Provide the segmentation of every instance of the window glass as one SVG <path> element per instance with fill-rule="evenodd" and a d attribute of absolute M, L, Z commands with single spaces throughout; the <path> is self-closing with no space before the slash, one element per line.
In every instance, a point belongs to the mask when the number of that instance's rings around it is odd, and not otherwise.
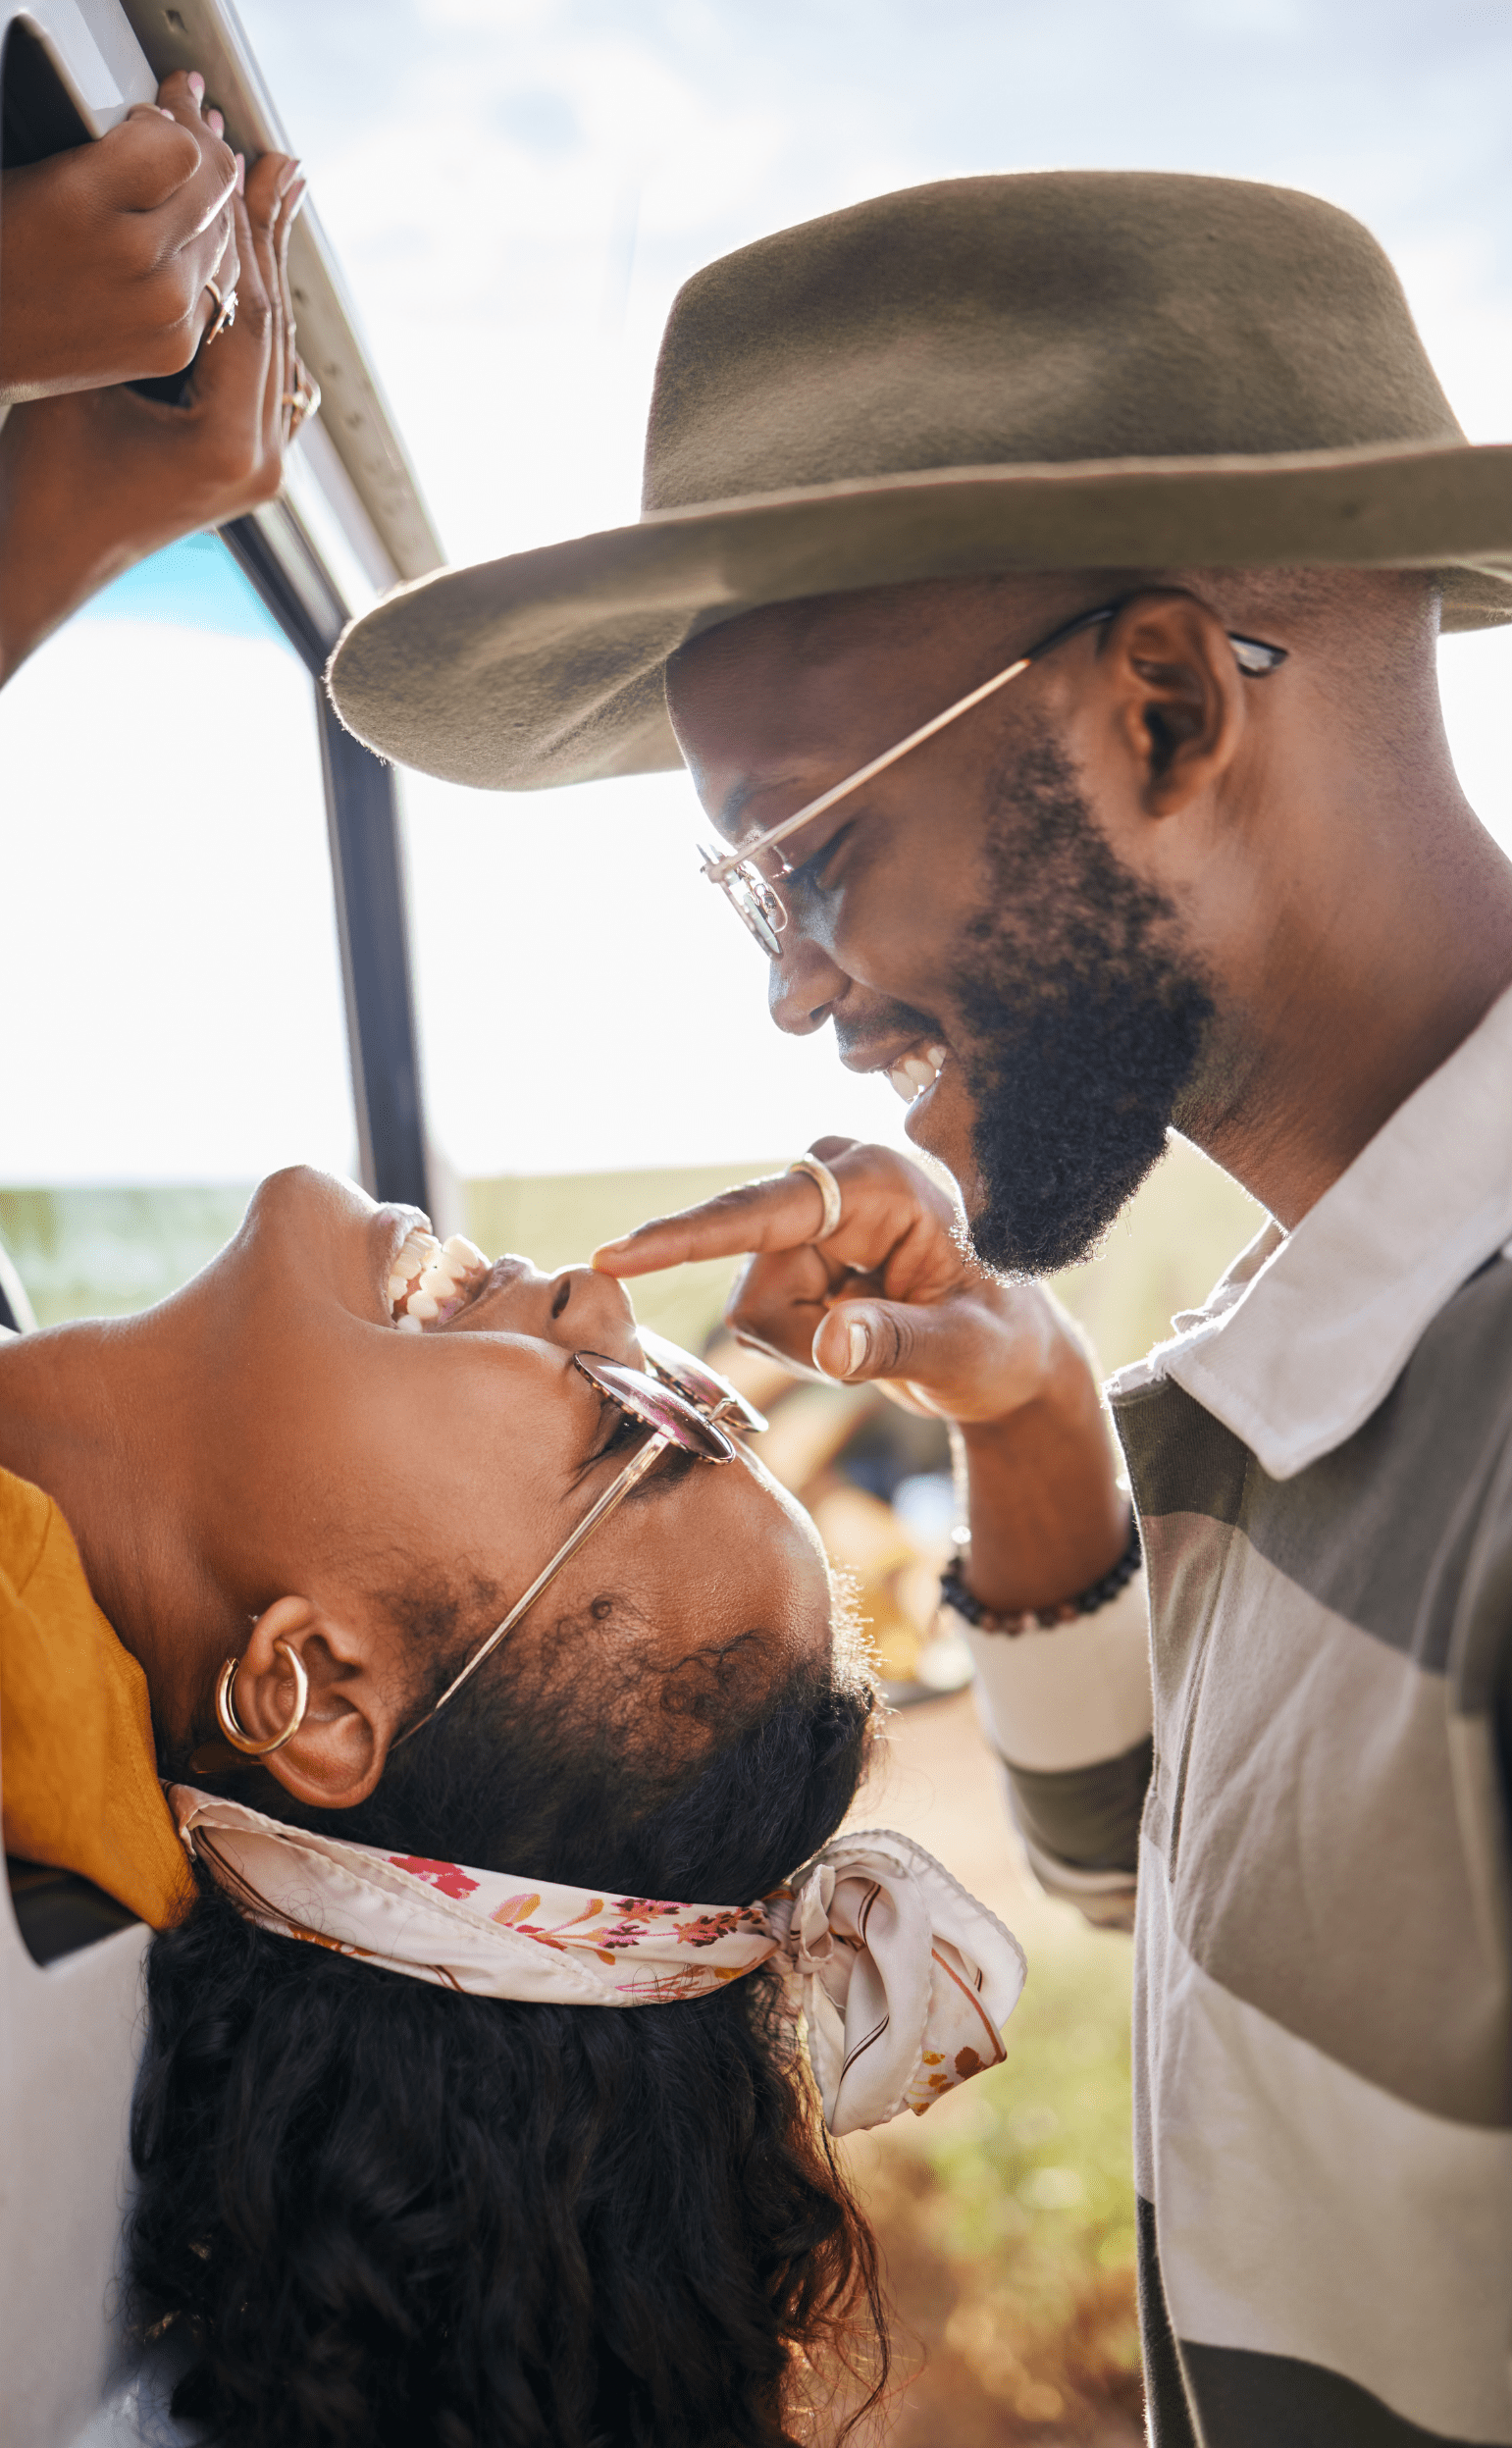
<path fill-rule="evenodd" d="M 0 965 L 0 1026 L 9 1055 L 0 1116 L 0 1225 L 39 1320 L 137 1308 L 186 1278 L 236 1224 L 249 1188 L 264 1172 L 294 1160 L 352 1170 L 355 1136 L 313 683 L 220 541 L 208 535 L 174 546 L 118 581 L 36 653 L 0 696 L 0 771 L 4 771 L 6 955 Z"/>

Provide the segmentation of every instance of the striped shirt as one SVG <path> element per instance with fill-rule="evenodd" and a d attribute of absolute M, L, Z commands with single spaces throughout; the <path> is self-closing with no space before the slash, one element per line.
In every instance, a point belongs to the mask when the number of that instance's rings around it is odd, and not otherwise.
<path fill-rule="evenodd" d="M 1099 1920 L 1135 1914 L 1134 2085 L 1142 2319 L 1152 2437 L 1158 2448 L 1429 2448 L 1429 2443 L 1512 2443 L 1512 994 L 1397 1113 L 1289 1236 L 1269 1225 L 1173 1339 L 1109 1386 L 1145 1537 L 1150 1647 L 1143 1651 L 1139 1591 L 1067 1629 L 1011 1641 L 975 1634 L 980 1703 L 1034 1867 Z"/>

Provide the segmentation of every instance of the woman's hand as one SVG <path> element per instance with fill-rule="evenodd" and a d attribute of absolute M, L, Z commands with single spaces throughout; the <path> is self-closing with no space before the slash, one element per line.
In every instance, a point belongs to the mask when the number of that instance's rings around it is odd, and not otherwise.
<path fill-rule="evenodd" d="M 203 113 L 204 79 L 182 72 L 164 81 L 156 106 L 141 105 L 100 140 L 0 176 L 0 403 L 171 374 L 188 365 L 217 309 L 206 284 L 214 279 L 225 296 L 236 286 L 239 271 L 233 205 L 239 170 L 217 112 Z"/>
<path fill-rule="evenodd" d="M 312 391 L 295 353 L 287 266 L 290 231 L 304 191 L 295 161 L 272 153 L 261 158 L 233 199 L 238 300 L 235 324 L 202 342 L 181 405 L 150 399 L 126 387 L 68 391 L 16 404 L 0 429 L 0 680 L 95 591 L 141 558 L 184 534 L 224 523 L 273 498 L 282 481 L 284 453 L 301 414 L 295 395 Z"/>
<path fill-rule="evenodd" d="M 1041 1396 L 1059 1374 L 1087 1371 L 1085 1352 L 1071 1323 L 1051 1297 L 1034 1284 L 998 1282 L 967 1256 L 956 1206 L 919 1168 L 892 1150 L 827 1137 L 810 1150 L 830 1169 L 842 1194 L 841 1224 L 821 1244 L 812 1241 L 822 1214 L 818 1187 L 808 1175 L 795 1172 L 733 1189 L 681 1215 L 652 1221 L 594 1256 L 600 1271 L 630 1277 L 692 1260 L 754 1252 L 730 1298 L 725 1321 L 741 1340 L 774 1356 L 796 1372 L 854 1383 L 875 1380 L 905 1404 L 965 1424 L 996 1422 Z"/>
<path fill-rule="evenodd" d="M 595 1253 L 596 1268 L 625 1278 L 699 1260 L 755 1252 L 732 1293 L 725 1320 L 738 1336 L 801 1374 L 881 1385 L 895 1398 L 960 1425 L 969 1480 L 970 1585 L 988 1606 L 1008 1610 L 1056 1604 L 1094 1583 L 1121 1554 L 1128 1527 L 1089 1355 L 1077 1328 L 1049 1293 L 1033 1283 L 1001 1283 L 968 1256 L 956 1207 L 914 1164 L 887 1149 L 827 1137 L 809 1150 L 830 1169 L 843 1197 L 840 1226 L 818 1245 L 823 1206 L 814 1180 L 796 1172 L 739 1187 L 676 1216 L 652 1221 Z"/>

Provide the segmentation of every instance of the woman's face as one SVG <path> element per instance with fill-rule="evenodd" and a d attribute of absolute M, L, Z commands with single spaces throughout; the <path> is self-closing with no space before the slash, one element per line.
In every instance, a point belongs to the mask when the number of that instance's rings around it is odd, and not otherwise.
<path fill-rule="evenodd" d="M 621 1285 L 581 1266 L 547 1276 L 518 1256 L 496 1260 L 450 1318 L 417 1333 L 396 1328 L 388 1285 L 399 1250 L 420 1220 L 412 1209 L 377 1205 L 349 1183 L 301 1168 L 263 1182 L 233 1244 L 159 1316 L 191 1330 L 193 1451 L 181 1456 L 222 1585 L 252 1614 L 292 1590 L 333 1611 L 405 1603 L 411 1622 L 433 1596 L 439 1639 L 458 1599 L 467 1621 L 504 1615 L 629 1458 L 622 1418 L 572 1365 L 579 1350 L 642 1365 L 633 1312 Z M 662 1673 L 716 1673 L 738 1643 L 760 1686 L 829 1647 L 830 1598 L 824 1556 L 809 1519 L 750 1453 L 722 1466 L 664 1458 L 563 1571 L 498 1655 L 507 1675 L 511 1648 L 577 1632 L 584 1673 L 627 1626 Z"/>

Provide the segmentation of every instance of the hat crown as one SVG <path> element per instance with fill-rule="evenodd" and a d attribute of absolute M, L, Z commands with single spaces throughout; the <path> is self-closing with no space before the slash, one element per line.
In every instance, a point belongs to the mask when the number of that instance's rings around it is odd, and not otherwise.
<path fill-rule="evenodd" d="M 1464 443 L 1384 251 L 1350 215 L 1298 191 L 1245 182 L 1153 173 L 1042 173 L 956 180 L 886 195 L 759 240 L 703 269 L 677 295 L 658 360 L 648 434 L 643 507 L 647 513 L 807 486 L 991 464 L 1245 456 Z"/>

